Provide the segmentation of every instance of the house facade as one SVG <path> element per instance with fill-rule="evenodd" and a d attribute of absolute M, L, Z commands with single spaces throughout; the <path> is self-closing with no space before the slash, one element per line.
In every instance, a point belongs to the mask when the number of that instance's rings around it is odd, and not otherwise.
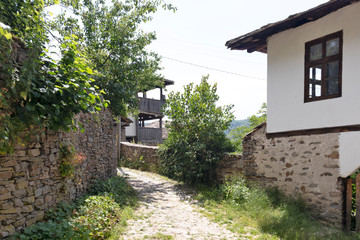
<path fill-rule="evenodd" d="M 321 213 L 326 219 L 330 213 L 333 222 L 341 223 L 342 219 L 341 213 L 350 209 L 345 207 L 348 201 L 344 196 L 346 188 L 350 183 L 345 180 L 360 168 L 360 107 L 359 81 L 360 71 L 360 33 L 358 24 L 360 23 L 360 2 L 355 0 L 333 0 L 301 13 L 295 14 L 284 20 L 267 25 L 257 30 L 228 41 L 225 46 L 233 50 L 246 50 L 250 53 L 256 51 L 266 53 L 268 59 L 267 124 L 259 128 L 265 139 L 255 132 L 248 136 L 248 140 L 258 143 L 253 146 L 256 150 L 252 156 L 259 170 L 254 174 L 273 179 L 272 185 L 278 186 L 290 194 L 301 194 L 311 204 L 322 208 Z M 315 199 L 310 197 L 311 193 L 319 197 Z"/>
<path fill-rule="evenodd" d="M 130 141 L 140 142 L 144 144 L 153 145 L 160 144 L 163 140 L 162 135 L 163 127 L 163 123 L 162 119 L 163 117 L 162 108 L 166 101 L 162 86 L 158 86 L 159 92 L 159 96 L 156 98 L 149 98 L 146 92 L 139 94 L 139 114 L 134 117 L 130 117 L 132 123 L 126 129 L 126 139 Z M 175 82 L 164 78 L 163 85 L 164 87 L 175 84 L 173 83 Z M 153 123 L 154 121 L 158 123 L 153 127 L 151 127 L 155 125 L 149 123 Z"/>

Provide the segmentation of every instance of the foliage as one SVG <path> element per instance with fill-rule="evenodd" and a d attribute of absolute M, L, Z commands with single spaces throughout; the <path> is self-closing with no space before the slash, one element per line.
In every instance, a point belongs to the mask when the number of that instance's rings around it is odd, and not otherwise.
<path fill-rule="evenodd" d="M 157 173 L 159 173 L 159 164 L 158 162 L 152 163 L 154 162 L 149 162 L 144 159 L 144 156 L 141 155 L 140 157 L 132 159 L 128 159 L 124 157 L 122 157 L 120 163 L 120 167 L 125 167 L 133 169 L 135 169 L 143 171 L 147 171 Z"/>
<path fill-rule="evenodd" d="M 187 183 L 211 183 L 215 178 L 215 168 L 217 164 L 222 158 L 225 152 L 229 152 L 233 150 L 231 143 L 226 137 L 224 132 L 234 117 L 231 111 L 232 106 L 219 107 L 215 105 L 220 97 L 216 94 L 217 88 L 216 84 L 212 86 L 208 82 L 208 77 L 203 77 L 199 85 L 190 84 L 184 87 L 184 93 L 177 92 L 173 92 L 169 94 L 164 113 L 170 118 L 171 122 L 167 125 L 169 133 L 168 137 L 160 147 L 159 152 L 161 160 L 161 172 L 168 177 Z"/>
<path fill-rule="evenodd" d="M 230 134 L 231 130 L 235 129 L 242 126 L 249 126 L 249 124 L 250 124 L 248 119 L 244 119 L 242 120 L 233 120 L 230 125 L 228 129 L 225 132 L 226 135 L 228 136 Z"/>
<path fill-rule="evenodd" d="M 20 133 L 31 135 L 30 130 L 39 132 L 46 128 L 54 130 L 62 129 L 67 130 L 77 127 L 73 116 L 79 112 L 92 113 L 98 111 L 109 103 L 100 99 L 100 94 L 110 101 L 110 106 L 115 115 L 125 114 L 128 109 L 136 106 L 136 92 L 160 84 L 161 77 L 155 72 L 159 69 L 160 58 L 156 54 L 146 51 L 146 47 L 155 37 L 155 33 L 145 33 L 138 29 L 140 24 L 151 20 L 151 16 L 159 6 L 169 9 L 174 9 L 170 4 L 166 4 L 159 0 L 128 0 L 124 1 L 114 0 L 110 3 L 100 0 L 4 0 L 0 2 L 0 21 L 11 27 L 11 31 L 0 26 L 0 100 L 1 104 L 0 127 L 0 154 L 10 153 L 19 139 Z M 27 57 L 20 63 L 15 59 L 16 45 L 24 46 Z M 51 7 L 56 6 L 64 11 L 52 18 Z M 50 45 L 56 44 L 57 53 L 49 53 Z M 30 129 L 34 125 L 38 126 Z"/>
<path fill-rule="evenodd" d="M 60 129 L 67 130 L 74 125 L 74 114 L 81 112 L 94 112 L 100 110 L 104 106 L 96 86 L 90 85 L 93 80 L 91 76 L 92 72 L 86 59 L 77 49 L 78 44 L 74 35 L 64 37 L 60 49 L 62 58 L 58 61 L 53 60 L 47 52 L 45 46 L 49 41 L 45 31 L 45 24 L 42 13 L 44 5 L 42 1 L 10 1 L 7 6 L 1 1 L 0 6 L 9 17 L 3 20 L 13 28 L 12 32 L 22 37 L 24 42 L 11 36 L 7 30 L 1 28 L 0 35 L 0 46 L 3 50 L 0 55 L 1 69 L 1 90 L 0 95 L 1 105 L 7 116 L 1 116 L 0 134 L 3 138 L 0 142 L 0 153 L 11 152 L 12 148 L 18 141 L 20 133 L 30 135 L 45 128 L 56 130 Z M 13 49 L 16 44 L 25 45 L 27 57 L 20 63 L 15 59 L 16 55 Z M 14 6 L 19 7 L 19 12 L 11 12 Z M 17 26 L 18 21 L 23 21 L 25 27 Z M 10 19 L 16 19 L 13 23 Z M 29 127 L 34 125 L 38 127 Z"/>
<path fill-rule="evenodd" d="M 359 239 L 354 235 L 348 235 L 333 227 L 321 223 L 315 220 L 308 215 L 305 204 L 301 199 L 297 199 L 286 196 L 276 188 L 271 188 L 263 189 L 253 183 L 249 183 L 240 177 L 236 176 L 227 180 L 223 185 L 208 187 L 204 186 L 198 187 L 198 192 L 195 198 L 204 204 L 205 209 L 204 214 L 217 222 L 225 224 L 232 231 L 242 236 L 246 236 L 250 239 L 287 239 L 291 240 L 314 239 L 331 239 L 335 240 L 342 239 Z"/>
<path fill-rule="evenodd" d="M 110 107 L 115 115 L 121 115 L 125 114 L 128 108 L 137 109 L 137 102 L 136 93 L 143 90 L 148 89 L 161 84 L 162 77 L 156 73 L 159 68 L 160 59 L 157 54 L 147 51 L 146 47 L 156 38 L 155 33 L 145 33 L 139 30 L 139 25 L 152 19 L 151 14 L 155 13 L 159 6 L 171 10 L 176 10 L 171 4 L 167 4 L 160 0 L 112 0 L 111 2 L 102 0 L 79 0 L 77 1 L 71 1 L 71 9 L 67 8 L 51 22 L 51 28 L 63 37 L 74 34 L 79 38 L 82 53 L 90 59 L 92 69 L 99 73 L 95 76 L 96 83 L 104 92 L 104 98 L 110 101 Z"/>
<path fill-rule="evenodd" d="M 94 195 L 88 195 L 81 198 L 74 204 L 61 202 L 56 208 L 52 209 L 46 213 L 46 222 L 40 222 L 30 227 L 24 229 L 24 233 L 14 235 L 13 239 L 35 240 L 56 239 L 105 239 L 111 236 L 120 223 L 125 221 L 128 217 L 127 211 L 129 211 L 127 206 L 136 204 L 137 199 L 134 190 L 128 186 L 125 179 L 120 177 L 115 177 L 108 180 L 102 181 L 97 181 L 91 191 Z"/>
<path fill-rule="evenodd" d="M 73 175 L 75 168 L 73 160 L 74 160 L 75 154 L 74 146 L 62 143 L 60 145 L 60 160 L 61 160 L 59 168 L 60 173 L 62 177 L 68 177 Z"/>
<path fill-rule="evenodd" d="M 246 182 L 244 178 L 240 177 L 230 177 L 232 178 L 228 178 L 225 182 L 223 186 L 223 191 L 226 199 L 230 199 L 236 203 L 239 203 L 248 198 L 250 194 L 250 191 L 246 184 Z"/>
<path fill-rule="evenodd" d="M 266 103 L 263 103 L 260 110 L 258 111 L 256 115 L 251 115 L 253 116 L 248 117 L 249 125 L 244 125 L 234 129 L 230 132 L 229 136 L 231 140 L 236 147 L 236 151 L 241 153 L 243 149 L 242 146 L 242 141 L 243 137 L 254 129 L 254 128 L 262 123 L 266 122 L 267 116 L 266 111 L 267 107 Z"/>

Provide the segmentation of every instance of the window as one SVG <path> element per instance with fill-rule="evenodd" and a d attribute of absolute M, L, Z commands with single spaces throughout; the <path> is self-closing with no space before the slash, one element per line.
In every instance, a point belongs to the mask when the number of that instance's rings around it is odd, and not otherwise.
<path fill-rule="evenodd" d="M 343 33 L 340 31 L 306 43 L 305 46 L 305 94 L 304 101 L 306 102 L 326 99 L 340 97 L 341 95 L 342 69 L 342 53 Z"/>

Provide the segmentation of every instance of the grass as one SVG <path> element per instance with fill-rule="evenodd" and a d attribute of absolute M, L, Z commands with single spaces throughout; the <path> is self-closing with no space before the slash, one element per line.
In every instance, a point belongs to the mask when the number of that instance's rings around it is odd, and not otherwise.
<path fill-rule="evenodd" d="M 170 235 L 168 235 L 161 233 L 157 233 L 155 234 L 150 236 L 146 235 L 145 234 L 144 239 L 159 240 L 170 240 L 174 239 L 174 237 Z"/>
<path fill-rule="evenodd" d="M 133 210 L 137 203 L 137 197 L 135 191 L 129 186 L 124 178 L 120 177 L 114 177 L 107 180 L 100 180 L 95 183 L 90 190 L 88 195 L 82 197 L 74 203 L 59 203 L 57 207 L 47 211 L 45 220 L 25 229 L 22 234 L 13 235 L 12 239 L 36 240 L 39 239 L 72 239 L 77 240 L 84 239 L 119 239 L 125 228 L 127 220 L 134 217 Z"/>
<path fill-rule="evenodd" d="M 359 235 L 351 234 L 347 234 L 336 228 L 323 224 L 318 221 L 313 219 L 307 214 L 305 204 L 299 199 L 287 197 L 276 189 L 269 189 L 265 190 L 253 185 L 249 186 L 243 179 L 236 177 L 227 181 L 224 185 L 211 187 L 203 186 L 198 186 L 196 198 L 206 210 L 202 210 L 202 213 L 214 221 L 224 225 L 230 230 L 242 236 L 252 239 L 264 239 L 315 240 L 319 239 L 336 240 L 341 240 L 360 239 Z"/>

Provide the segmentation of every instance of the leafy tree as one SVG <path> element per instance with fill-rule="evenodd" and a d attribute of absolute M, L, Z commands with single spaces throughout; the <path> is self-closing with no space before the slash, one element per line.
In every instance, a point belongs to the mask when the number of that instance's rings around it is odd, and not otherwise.
<path fill-rule="evenodd" d="M 90 59 L 92 69 L 98 73 L 94 76 L 95 84 L 103 90 L 105 99 L 109 101 L 112 112 L 116 115 L 125 115 L 128 109 L 136 109 L 138 100 L 135 93 L 150 89 L 161 84 L 162 77 L 158 74 L 160 59 L 158 55 L 145 49 L 156 37 L 154 33 L 144 33 L 139 29 L 139 25 L 152 19 L 151 14 L 155 13 L 157 9 L 160 5 L 165 8 L 175 10 L 171 4 L 166 4 L 161 0 L 112 0 L 110 5 L 109 1 L 100 0 L 79 0 L 71 3 L 71 8 L 56 17 L 51 23 L 52 30 L 57 31 L 62 37 L 74 34 L 77 36 L 81 45 L 81 52 Z"/>
<path fill-rule="evenodd" d="M 211 183 L 215 176 L 215 169 L 217 164 L 222 158 L 224 153 L 233 151 L 232 145 L 229 139 L 226 137 L 224 132 L 234 118 L 231 112 L 233 105 L 221 107 L 216 106 L 219 97 L 216 93 L 217 89 L 217 85 L 212 86 L 208 82 L 208 77 L 203 77 L 199 86 L 192 83 L 184 87 L 184 93 L 177 92 L 173 92 L 169 94 L 164 113 L 172 120 L 168 123 L 169 136 L 160 147 L 159 151 L 161 159 L 162 173 L 174 179 L 188 183 Z"/>
<path fill-rule="evenodd" d="M 267 107 L 266 103 L 263 103 L 260 110 L 258 111 L 256 115 L 253 115 L 247 118 L 249 122 L 249 126 L 242 126 L 231 130 L 230 135 L 231 140 L 235 146 L 237 151 L 241 153 L 243 151 L 242 142 L 243 137 L 254 129 L 254 128 L 262 123 L 266 122 L 267 118 L 267 112 L 266 114 Z"/>
<path fill-rule="evenodd" d="M 156 37 L 154 33 L 147 34 L 139 30 L 139 24 L 151 20 L 151 15 L 160 6 L 170 9 L 174 9 L 171 5 L 163 4 L 161 0 L 114 0 L 110 3 L 103 0 L 1 0 L 0 5 L 0 21 L 11 27 L 11 32 L 4 27 L 0 26 L 0 128 L 0 153 L 10 152 L 12 147 L 17 141 L 18 132 L 25 130 L 29 132 L 30 126 L 37 125 L 36 129 L 49 128 L 54 130 L 61 129 L 67 130 L 74 126 L 74 114 L 81 112 L 96 112 L 109 103 L 114 115 L 125 114 L 128 109 L 136 107 L 136 93 L 140 91 L 159 84 L 161 78 L 156 72 L 159 68 L 160 59 L 156 54 L 146 51 L 145 47 Z M 21 64 L 15 59 L 14 48 L 14 41 L 26 47 L 27 57 Z M 54 5 L 60 6 L 66 10 L 52 19 L 49 10 Z M 53 54 L 49 53 L 49 45 L 54 43 L 50 39 L 56 39 L 56 44 L 59 50 L 58 57 L 54 58 Z M 106 100 L 102 101 L 100 95 Z"/>

